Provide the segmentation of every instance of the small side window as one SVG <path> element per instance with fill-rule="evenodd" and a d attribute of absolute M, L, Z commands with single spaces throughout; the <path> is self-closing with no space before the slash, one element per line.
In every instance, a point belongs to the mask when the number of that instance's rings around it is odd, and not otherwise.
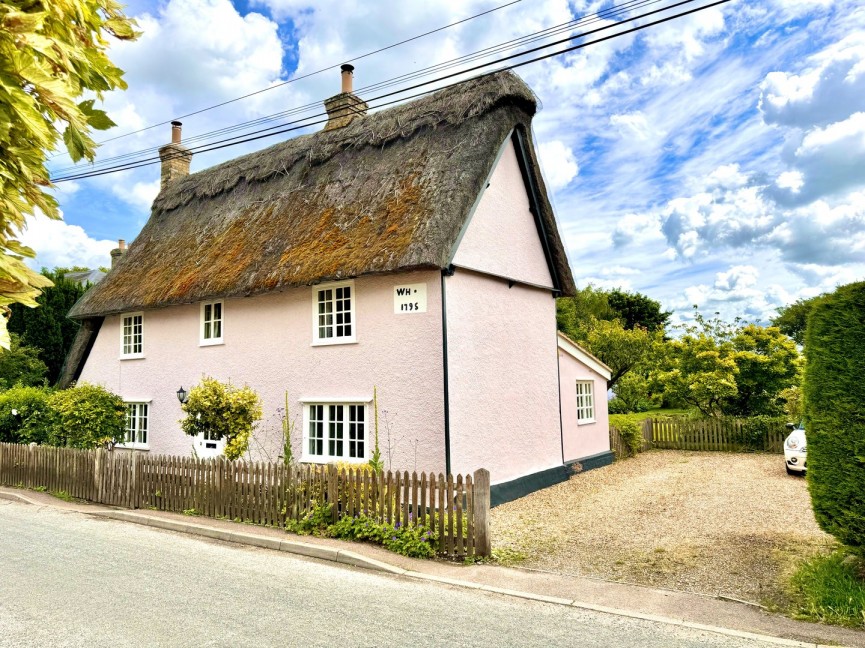
<path fill-rule="evenodd" d="M 578 424 L 584 424 L 595 422 L 594 412 L 593 385 L 593 381 L 576 381 L 576 394 L 577 416 Z"/>
<path fill-rule="evenodd" d="M 200 345 L 214 345 L 223 343 L 224 313 L 224 306 L 223 301 L 214 301 L 201 303 L 200 328 Z"/>
<path fill-rule="evenodd" d="M 132 313 L 134 314 L 123 315 L 121 319 L 121 358 L 138 358 L 143 357 L 143 313 Z"/>

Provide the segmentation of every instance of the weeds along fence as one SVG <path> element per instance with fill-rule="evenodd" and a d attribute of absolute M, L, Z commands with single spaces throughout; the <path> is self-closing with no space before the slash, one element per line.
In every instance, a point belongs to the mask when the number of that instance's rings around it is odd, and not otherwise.
<path fill-rule="evenodd" d="M 490 507 L 490 473 L 482 468 L 471 475 L 395 472 L 375 473 L 369 470 L 309 465 L 286 466 L 282 464 L 168 456 L 155 456 L 119 451 L 73 449 L 0 443 L 0 485 L 45 489 L 96 503 L 129 508 L 143 508 L 200 515 L 282 527 L 289 520 L 301 520 L 318 506 L 329 504 L 332 523 L 344 516 L 366 515 L 380 522 L 413 526 L 424 525 L 437 533 L 440 555 L 456 558 L 490 555 L 489 511 Z"/>
<path fill-rule="evenodd" d="M 643 442 L 640 452 L 650 448 L 734 452 L 755 452 L 782 453 L 784 440 L 789 432 L 783 424 L 759 433 L 750 432 L 746 419 L 690 419 L 673 417 L 660 419 L 645 419 L 642 423 Z M 619 458 L 630 456 L 630 451 L 620 432 L 614 427 L 610 425 L 610 438 L 611 448 Z"/>

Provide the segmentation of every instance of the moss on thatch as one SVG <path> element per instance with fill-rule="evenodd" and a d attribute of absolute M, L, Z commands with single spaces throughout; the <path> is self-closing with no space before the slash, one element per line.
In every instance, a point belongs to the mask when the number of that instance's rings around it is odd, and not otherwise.
<path fill-rule="evenodd" d="M 501 73 L 475 79 L 417 100 L 358 119 L 343 128 L 302 136 L 191 175 L 167 186 L 154 201 L 151 218 L 116 268 L 76 304 L 69 316 L 84 318 L 223 297 L 246 296 L 329 280 L 413 269 L 446 267 L 454 243 L 495 162 L 499 148 L 514 128 L 528 129 L 537 105 L 529 88 L 513 73 Z M 543 194 L 541 211 L 562 293 L 570 293 L 574 286 L 549 202 Z M 530 151 L 537 184 L 543 188 L 534 151 Z"/>

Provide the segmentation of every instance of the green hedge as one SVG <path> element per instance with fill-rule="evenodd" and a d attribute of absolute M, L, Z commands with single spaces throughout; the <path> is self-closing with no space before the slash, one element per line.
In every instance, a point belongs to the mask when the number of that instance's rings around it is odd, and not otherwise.
<path fill-rule="evenodd" d="M 865 546 L 865 353 L 862 348 L 865 337 L 865 281 L 841 287 L 815 304 L 808 319 L 805 348 L 806 363 L 804 383 L 805 417 L 808 452 L 808 483 L 816 518 L 821 527 L 847 545 L 861 552 Z"/>

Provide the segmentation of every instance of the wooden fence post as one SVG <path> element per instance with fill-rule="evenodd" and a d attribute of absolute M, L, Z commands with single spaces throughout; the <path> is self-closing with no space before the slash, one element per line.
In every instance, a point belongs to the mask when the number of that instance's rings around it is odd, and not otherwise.
<path fill-rule="evenodd" d="M 139 463 L 138 460 L 139 452 L 134 450 L 133 449 L 131 460 L 131 487 L 130 508 L 135 509 L 139 509 L 140 495 Z"/>
<path fill-rule="evenodd" d="M 490 520 L 490 474 L 488 470 L 482 468 L 474 471 L 473 478 L 474 496 L 472 501 L 473 507 L 473 514 L 476 537 L 475 544 L 476 555 L 483 557 L 491 555 Z"/>

